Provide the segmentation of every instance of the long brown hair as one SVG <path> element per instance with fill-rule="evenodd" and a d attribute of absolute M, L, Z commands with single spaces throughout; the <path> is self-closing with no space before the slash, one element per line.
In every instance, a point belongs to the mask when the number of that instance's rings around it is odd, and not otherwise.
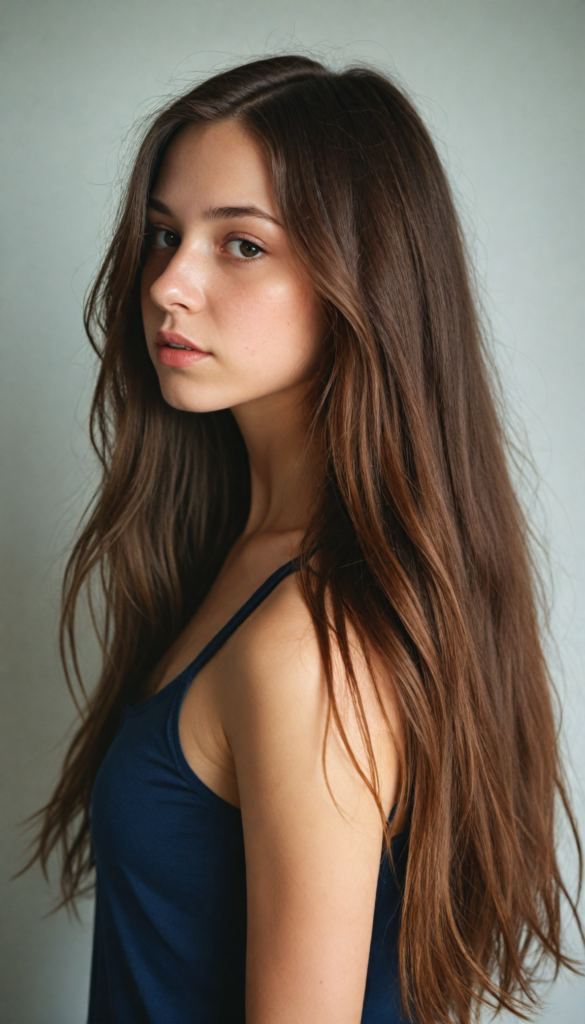
<path fill-rule="evenodd" d="M 530 551 L 528 527 L 510 481 L 507 444 L 498 415 L 452 196 L 430 136 L 409 101 L 391 80 L 361 65 L 336 73 L 305 57 L 279 55 L 218 74 L 164 107 L 144 134 L 121 207 L 115 235 L 87 303 L 85 328 L 102 363 L 92 408 L 92 439 L 103 468 L 103 478 L 65 572 L 62 632 L 63 662 L 77 673 L 75 615 L 81 593 L 93 578 L 100 585 L 106 611 L 97 625 L 104 653 L 102 676 L 85 705 L 56 790 L 45 808 L 35 856 L 45 865 L 55 845 L 63 850 L 63 901 L 70 901 L 92 880 L 89 803 L 96 774 L 136 684 L 169 646 L 203 599 L 246 522 L 251 498 L 246 447 L 231 412 L 187 414 L 165 404 L 145 345 L 138 297 L 148 195 L 170 139 L 186 124 L 235 118 L 265 147 L 280 213 L 295 252 L 309 270 L 331 328 L 310 396 L 310 430 L 318 431 L 327 455 L 325 479 L 302 545 L 301 585 L 320 643 L 329 693 L 329 715 L 349 748 L 332 683 L 331 637 L 341 649 L 349 689 L 369 751 L 370 771 L 362 774 L 378 804 L 387 840 L 408 827 L 409 855 L 402 899 L 400 974 L 403 1004 L 423 1024 L 470 1020 L 482 1001 L 521 1015 L 539 1006 L 535 985 L 543 961 L 574 967 L 561 942 L 561 895 L 578 914 L 561 877 L 555 850 L 555 812 L 564 807 L 581 853 L 559 757 L 551 686 L 543 653 L 538 581 Z M 375 650 L 391 687 L 403 734 L 401 785 L 396 816 L 388 827 L 379 794 L 376 766 L 347 640 L 350 620 L 366 655 Z M 318 544 L 310 572 L 305 560 Z"/>

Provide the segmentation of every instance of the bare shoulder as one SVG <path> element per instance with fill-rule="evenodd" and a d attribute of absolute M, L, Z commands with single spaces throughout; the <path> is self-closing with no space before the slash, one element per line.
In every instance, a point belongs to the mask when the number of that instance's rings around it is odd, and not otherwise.
<path fill-rule="evenodd" d="M 292 776 L 320 789 L 324 782 L 321 764 L 329 697 L 317 632 L 300 587 L 297 573 L 285 578 L 240 629 L 229 654 L 229 700 L 224 705 L 224 728 L 233 754 L 240 788 L 248 774 L 256 786 L 263 784 L 288 787 Z M 367 722 L 381 785 L 381 800 L 388 814 L 397 791 L 397 751 L 398 725 L 394 707 L 391 682 L 373 657 L 375 680 L 391 729 L 381 711 L 372 680 L 352 630 L 348 627 L 352 660 Z M 346 809 L 374 803 L 357 773 L 333 720 L 327 736 L 326 753 L 327 775 L 335 796 Z M 354 756 L 369 777 L 369 759 L 339 652 L 332 642 L 333 690 L 342 725 Z"/>
<path fill-rule="evenodd" d="M 250 687 L 264 688 L 277 665 L 281 673 L 292 674 L 300 673 L 305 682 L 305 687 L 314 686 L 320 670 L 320 659 L 317 639 L 310 613 L 302 596 L 296 572 L 285 578 L 259 607 L 240 631 L 238 641 L 234 648 L 234 655 L 240 662 L 242 677 Z"/>
<path fill-rule="evenodd" d="M 298 709 L 309 702 L 313 704 L 322 702 L 322 668 L 317 639 L 310 613 L 303 599 L 296 574 L 284 579 L 245 622 L 233 637 L 229 655 L 230 666 L 225 666 L 231 679 L 230 690 L 231 713 L 227 724 L 231 733 L 237 731 L 240 724 L 264 709 L 282 713 L 290 702 Z"/>

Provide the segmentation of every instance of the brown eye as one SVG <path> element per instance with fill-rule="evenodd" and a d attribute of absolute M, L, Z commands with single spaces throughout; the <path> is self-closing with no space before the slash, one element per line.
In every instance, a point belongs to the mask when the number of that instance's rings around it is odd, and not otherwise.
<path fill-rule="evenodd" d="M 178 235 L 168 229 L 153 229 L 150 234 L 151 245 L 158 248 L 175 248 L 181 243 Z"/>
<path fill-rule="evenodd" d="M 246 259 L 251 259 L 260 256 L 264 251 L 260 246 L 246 239 L 232 239 L 226 243 L 226 249 L 232 255 Z"/>

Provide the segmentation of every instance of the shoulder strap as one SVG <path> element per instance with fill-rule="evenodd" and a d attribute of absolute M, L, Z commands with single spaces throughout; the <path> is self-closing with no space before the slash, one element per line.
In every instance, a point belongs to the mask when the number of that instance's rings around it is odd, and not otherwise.
<path fill-rule="evenodd" d="M 272 591 L 284 577 L 299 569 L 299 561 L 296 557 L 280 567 L 268 577 L 205 646 L 185 670 L 180 674 L 189 682 L 203 666 L 216 653 L 232 634 Z"/>

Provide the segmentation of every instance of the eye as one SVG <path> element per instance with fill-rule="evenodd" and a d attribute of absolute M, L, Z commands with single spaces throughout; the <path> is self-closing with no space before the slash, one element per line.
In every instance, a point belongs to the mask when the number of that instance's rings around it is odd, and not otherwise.
<path fill-rule="evenodd" d="M 248 259 L 257 258 L 263 254 L 265 250 L 255 243 L 245 238 L 236 238 L 228 241 L 225 245 L 226 250 L 232 255 L 239 258 Z"/>
<path fill-rule="evenodd" d="M 180 243 L 180 239 L 178 235 L 168 229 L 160 228 L 158 229 L 154 228 L 149 232 L 151 245 L 158 248 L 173 248 L 178 247 Z"/>

